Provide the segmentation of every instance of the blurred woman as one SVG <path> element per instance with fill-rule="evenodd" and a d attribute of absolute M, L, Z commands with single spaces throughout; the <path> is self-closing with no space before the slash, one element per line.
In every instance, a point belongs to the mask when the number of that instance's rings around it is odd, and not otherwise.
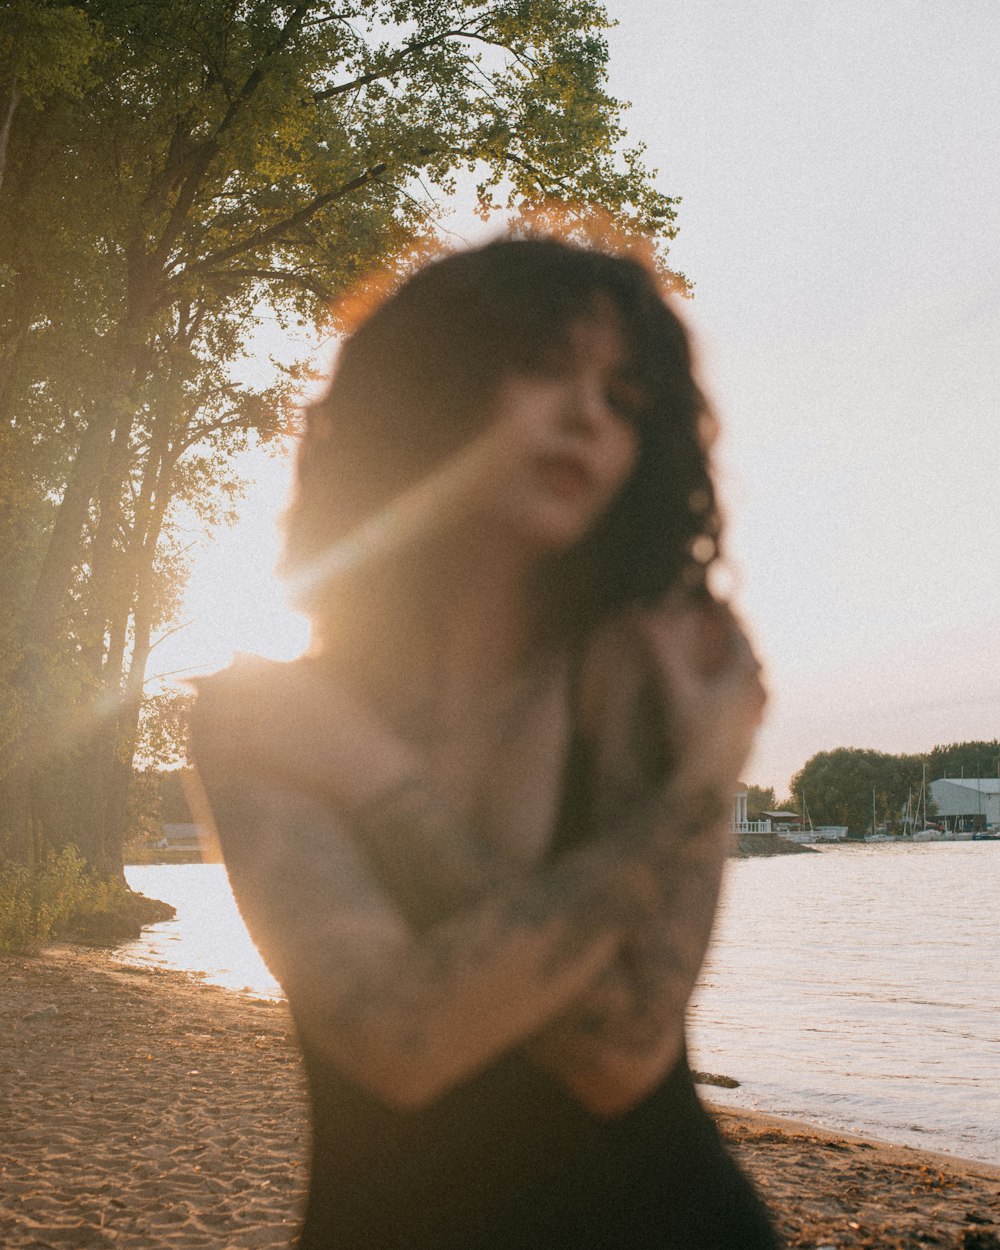
<path fill-rule="evenodd" d="M 713 425 L 694 377 L 686 333 L 643 264 L 594 250 L 540 239 L 502 241 L 428 264 L 370 314 L 345 341 L 326 396 L 307 412 L 284 567 L 314 626 L 310 654 L 290 666 L 245 660 L 203 684 L 193 730 L 194 750 L 237 897 L 253 937 L 286 991 L 304 1053 L 312 1105 L 314 1151 L 302 1249 L 769 1247 L 778 1244 L 756 1195 L 730 1159 L 695 1094 L 684 1051 L 684 1011 L 706 949 L 728 844 L 731 797 L 764 703 L 758 666 L 734 616 L 705 589 L 721 530 L 707 457 Z"/>

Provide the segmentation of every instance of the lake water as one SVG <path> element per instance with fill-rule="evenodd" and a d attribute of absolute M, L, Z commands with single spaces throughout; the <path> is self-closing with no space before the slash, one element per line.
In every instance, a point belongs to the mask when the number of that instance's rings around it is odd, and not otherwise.
<path fill-rule="evenodd" d="M 731 864 L 716 936 L 689 1014 L 693 1066 L 739 1079 L 740 1089 L 708 1091 L 714 1100 L 1000 1164 L 1000 842 L 907 845 L 889 843 L 825 848 L 816 854 L 735 861 Z M 116 953 L 123 961 L 183 969 L 218 984 L 260 996 L 281 996 L 278 988 L 251 944 L 234 905 L 224 869 L 216 865 L 130 867 L 126 873 L 131 886 L 178 906 L 178 919 L 154 927 Z"/>

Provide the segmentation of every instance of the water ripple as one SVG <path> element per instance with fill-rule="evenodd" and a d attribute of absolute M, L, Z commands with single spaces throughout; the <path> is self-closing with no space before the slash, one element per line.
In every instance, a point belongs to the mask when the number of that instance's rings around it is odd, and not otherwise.
<path fill-rule="evenodd" d="M 712 1090 L 715 1099 L 1000 1164 L 1000 1035 L 1000 934 L 995 900 L 1000 897 L 1000 842 L 826 848 L 819 854 L 733 862 L 713 945 L 689 1012 L 695 1066 L 733 1076 L 741 1082 L 739 1090 Z M 125 961 L 184 969 L 219 984 L 267 998 L 282 995 L 243 928 L 222 867 L 196 865 L 131 868 L 126 872 L 133 887 L 177 905 L 177 920 L 153 927 L 117 953 Z"/>

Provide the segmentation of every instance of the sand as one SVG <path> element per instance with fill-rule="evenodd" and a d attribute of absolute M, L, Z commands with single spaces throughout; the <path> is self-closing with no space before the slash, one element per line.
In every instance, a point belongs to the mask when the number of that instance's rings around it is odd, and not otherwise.
<path fill-rule="evenodd" d="M 287 1246 L 293 1237 L 304 1186 L 306 1137 L 302 1079 L 286 1010 L 279 1004 L 252 1001 L 178 974 L 123 968 L 103 952 L 66 947 L 31 957 L 0 956 L 0 1246 L 6 1248 L 116 1247 L 231 1250 Z M 792 1121 L 715 1108 L 734 1152 L 762 1190 L 790 1247 L 963 1247 L 967 1250 L 1000 1250 L 1000 1168 L 835 1134 Z"/>

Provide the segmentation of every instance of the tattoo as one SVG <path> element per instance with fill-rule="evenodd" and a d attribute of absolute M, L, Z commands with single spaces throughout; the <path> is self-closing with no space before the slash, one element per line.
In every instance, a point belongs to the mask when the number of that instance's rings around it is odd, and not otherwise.
<path fill-rule="evenodd" d="M 377 795 L 355 814 L 352 824 L 380 879 L 411 925 L 420 932 L 454 914 L 459 908 L 473 904 L 509 881 L 512 872 L 503 859 L 478 839 L 458 821 L 444 800 L 421 775 L 411 775 Z"/>
<path fill-rule="evenodd" d="M 361 868 L 338 858 L 327 809 L 308 817 L 293 806 L 283 819 L 264 803 L 257 810 L 244 794 L 224 823 L 249 834 L 247 846 L 270 846 L 270 854 L 247 856 L 226 850 L 235 877 L 245 881 L 250 912 L 268 913 L 264 943 L 279 953 L 275 962 L 310 972 L 331 1031 L 362 1051 L 373 1027 L 393 1037 L 400 1053 L 415 1058 L 455 1044 L 435 1023 L 447 1020 L 457 990 L 520 967 L 521 981 L 509 987 L 515 997 L 528 977 L 540 998 L 594 949 L 602 934 L 629 934 L 623 957 L 606 969 L 579 1002 L 548 1030 L 553 1039 L 583 1039 L 639 1056 L 682 1025 L 684 1008 L 707 945 L 721 865 L 715 830 L 728 807 L 728 798 L 706 788 L 683 804 L 663 788 L 662 756 L 658 776 L 651 786 L 652 763 L 645 762 L 612 792 L 610 775 L 603 778 L 603 808 L 597 843 L 565 856 L 549 871 L 515 883 L 513 869 L 459 821 L 423 775 L 411 775 L 375 797 L 351 820 L 354 839 L 383 889 L 422 938 L 396 965 L 343 982 L 340 951 L 322 942 L 322 918 L 341 908 L 364 906 L 365 882 L 354 901 L 345 895 Z M 649 708 L 635 718 L 636 732 L 649 723 Z M 650 887 L 636 893 L 632 871 Z"/>
<path fill-rule="evenodd" d="M 460 1035 L 451 1028 L 455 1002 L 468 992 L 481 1003 L 480 985 L 493 985 L 498 997 L 497 1019 L 502 1030 L 505 998 L 519 997 L 524 989 L 535 1003 L 535 1019 L 524 1022 L 530 1031 L 551 1011 L 551 997 L 565 976 L 600 952 L 605 936 L 617 934 L 630 901 L 627 888 L 617 885 L 610 848 L 586 848 L 568 856 L 549 872 L 509 886 L 501 897 L 434 927 L 405 957 L 378 977 L 359 978 L 329 1005 L 326 1022 L 336 1036 L 361 1051 L 374 1026 L 382 1036 L 392 1038 L 392 1048 L 414 1060 L 433 1062 L 435 1055 L 461 1045 Z"/>
<path fill-rule="evenodd" d="M 639 851 L 658 877 L 659 892 L 643 911 L 630 890 L 611 891 L 602 897 L 599 910 L 586 917 L 583 926 L 567 924 L 549 947 L 540 974 L 549 980 L 578 958 L 596 929 L 603 925 L 640 935 L 559 1023 L 551 1027 L 550 1044 L 561 1030 L 566 1041 L 581 1034 L 597 1045 L 613 1046 L 618 1053 L 639 1057 L 658 1046 L 671 1029 L 678 1030 L 708 943 L 719 882 L 718 838 L 703 835 L 720 826 L 728 812 L 728 797 L 707 786 L 682 802 L 661 792 L 640 803 L 634 785 L 624 787 L 616 815 L 606 817 L 608 831 L 626 855 Z M 423 777 L 411 776 L 375 797 L 357 816 L 354 825 L 380 879 L 415 929 L 425 930 L 510 883 L 510 872 L 504 860 L 465 829 Z M 443 985 L 491 958 L 497 944 L 535 933 L 548 924 L 581 888 L 572 861 L 564 861 L 554 890 L 517 891 L 489 934 L 464 933 L 456 950 L 444 934 L 433 934 L 426 952 L 430 977 Z M 363 1018 L 367 1010 L 359 1001 L 348 1014 Z M 419 1034 L 411 1028 L 407 1034 L 409 1054 Z"/>
<path fill-rule="evenodd" d="M 682 1035 L 685 1009 L 705 955 L 712 928 L 723 865 L 728 852 L 726 835 L 729 800 L 718 788 L 706 787 L 682 799 L 667 792 L 648 800 L 630 817 L 604 814 L 611 825 L 630 819 L 637 822 L 648 851 L 645 862 L 650 872 L 649 888 L 626 921 L 627 942 L 619 958 L 604 971 L 583 999 L 542 1035 L 541 1044 L 550 1058 L 562 1048 L 570 1061 L 579 1056 L 581 1043 L 599 1056 L 607 1051 L 635 1060 L 660 1052 L 665 1038 Z"/>

